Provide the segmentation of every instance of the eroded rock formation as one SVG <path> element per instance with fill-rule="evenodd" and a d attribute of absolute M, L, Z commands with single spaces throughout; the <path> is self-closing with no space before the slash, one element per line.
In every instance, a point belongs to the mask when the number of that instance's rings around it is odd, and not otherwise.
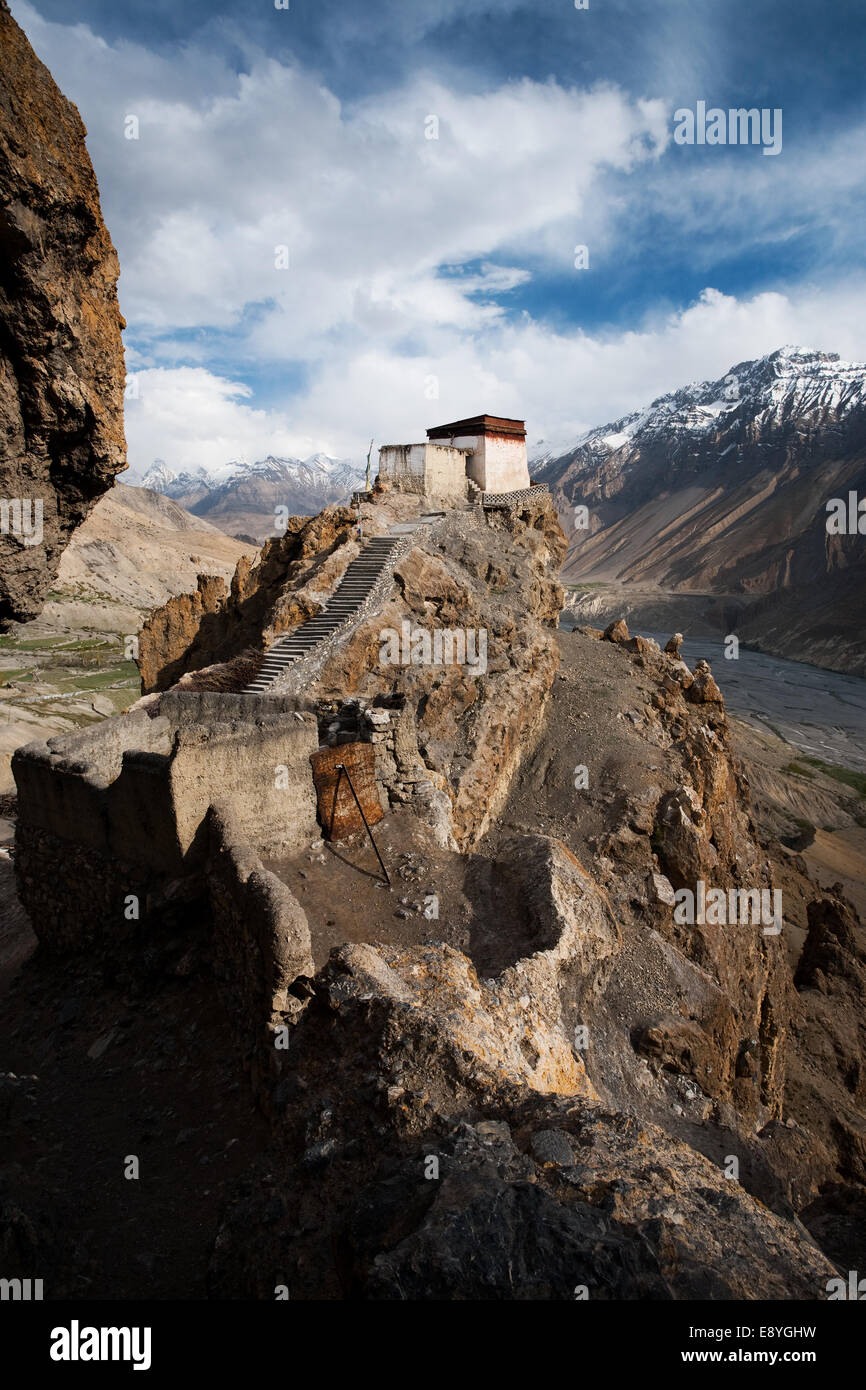
<path fill-rule="evenodd" d="M 227 1199 L 206 1252 L 211 1297 L 270 1299 L 284 1285 L 293 1299 L 479 1299 L 742 1298 L 819 1299 L 866 1227 L 864 1215 L 863 935 L 839 890 L 815 890 L 800 856 L 758 833 L 745 772 L 731 750 L 727 713 L 712 671 L 612 623 L 607 631 L 555 632 L 562 536 L 547 502 L 535 500 L 508 513 L 451 513 L 424 526 L 372 610 L 270 696 L 226 693 L 248 651 L 325 601 L 358 548 L 353 514 L 339 508 L 297 525 L 210 603 L 170 604 L 150 622 L 154 679 L 186 673 L 111 725 L 19 753 L 18 879 L 44 942 L 77 957 L 93 979 L 109 960 L 126 987 L 146 959 L 171 972 L 171 990 L 154 987 L 153 1005 L 187 1028 L 186 973 L 195 960 L 223 1020 L 222 1059 L 240 1061 L 270 1130 Z M 387 883 L 363 833 L 335 844 L 318 838 L 310 761 L 323 740 L 334 749 L 363 740 L 383 801 L 374 831 L 392 877 Z M 484 629 L 485 670 L 460 661 L 383 660 L 382 633 Z M 108 863 L 113 875 L 99 942 L 81 940 L 82 863 L 91 900 Z M 112 852 L 79 857 L 70 805 L 98 809 Z M 703 892 L 721 893 L 728 920 L 678 910 Z M 142 921 L 119 928 L 135 855 Z M 399 521 L 400 500 L 368 505 L 365 526 Z M 162 826 L 152 788 L 164 783 L 174 812 Z M 146 1081 L 149 1062 L 121 1061 L 132 1081 Z M 184 1036 L 191 1068 L 214 1064 Z M 57 904 L 57 879 L 76 882 L 76 896 Z M 19 1027 L 40 1032 L 22 1004 Z M 160 834 L 176 849 L 167 869 Z"/>
<path fill-rule="evenodd" d="M 77 110 L 61 93 L 12 17 L 6 0 L 0 0 L 0 243 L 0 502 L 4 506 L 0 533 L 0 627 L 38 615 L 72 533 L 125 465 L 123 402 L 125 376 L 121 331 L 124 325 L 117 303 L 118 260 L 102 218 L 96 181 L 85 144 L 85 130 Z"/>
<path fill-rule="evenodd" d="M 430 783 L 451 800 L 452 835 L 462 848 L 474 844 L 494 818 L 516 768 L 538 732 L 542 711 L 559 663 L 554 628 L 563 598 L 555 575 L 566 543 L 548 498 L 542 498 L 523 509 L 487 514 L 453 513 L 442 519 L 397 561 L 393 584 L 381 603 L 295 683 L 295 690 L 327 700 L 349 692 L 363 699 L 399 697 L 413 714 L 412 745 L 397 762 L 380 749 L 379 780 L 403 787 Z M 139 662 L 144 690 L 159 690 L 178 680 L 183 688 L 215 688 L 225 674 L 219 668 L 299 625 L 326 601 L 359 551 L 356 512 L 332 507 L 311 520 L 295 519 L 285 536 L 266 545 L 255 568 L 242 560 L 229 593 L 202 578 L 198 595 L 177 597 L 151 615 L 141 635 Z M 456 631 L 484 636 L 484 662 L 398 660 L 390 664 L 383 656 L 383 631 L 398 635 L 402 654 L 404 628 L 412 632 Z M 362 508 L 364 535 L 380 534 L 418 508 L 417 500 L 396 496 Z M 292 688 L 292 676 L 274 692 Z"/>

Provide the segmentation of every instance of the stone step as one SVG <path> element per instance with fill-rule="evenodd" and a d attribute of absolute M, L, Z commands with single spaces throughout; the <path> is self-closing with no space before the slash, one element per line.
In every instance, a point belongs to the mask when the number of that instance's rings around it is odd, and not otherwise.
<path fill-rule="evenodd" d="M 276 640 L 265 655 L 256 678 L 246 687 L 247 693 L 264 693 L 281 674 L 298 661 L 311 654 L 358 613 L 384 573 L 396 550 L 404 546 L 406 536 L 411 535 L 421 523 L 398 523 L 399 530 L 390 529 L 387 536 L 370 538 L 361 552 L 349 565 L 334 593 L 317 615 L 307 620 L 291 633 Z"/>

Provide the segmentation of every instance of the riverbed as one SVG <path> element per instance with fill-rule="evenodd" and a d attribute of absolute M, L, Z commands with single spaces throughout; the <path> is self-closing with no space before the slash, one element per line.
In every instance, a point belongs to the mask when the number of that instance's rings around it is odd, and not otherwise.
<path fill-rule="evenodd" d="M 731 714 L 768 727 L 805 755 L 861 772 L 866 772 L 866 680 L 740 648 L 737 659 L 725 659 L 725 645 L 721 640 L 696 638 L 684 640 L 681 654 L 691 669 L 700 658 L 708 661 Z M 641 636 L 652 637 L 663 646 L 671 634 L 636 630 Z M 570 629 L 574 624 L 566 616 L 561 626 Z"/>

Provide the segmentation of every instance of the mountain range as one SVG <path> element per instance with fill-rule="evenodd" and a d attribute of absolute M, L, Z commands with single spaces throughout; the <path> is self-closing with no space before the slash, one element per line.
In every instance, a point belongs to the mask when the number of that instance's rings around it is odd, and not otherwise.
<path fill-rule="evenodd" d="M 762 358 L 737 364 L 721 379 L 693 384 L 654 400 L 649 407 L 588 432 L 562 453 L 536 456 L 532 475 L 550 486 L 570 543 L 562 578 L 579 590 L 571 605 L 580 617 L 601 617 L 631 599 L 630 619 L 639 624 L 642 602 L 658 618 L 660 597 L 666 603 L 670 621 L 698 620 L 705 630 L 736 634 L 746 642 L 781 656 L 866 675 L 862 617 L 866 578 L 863 535 L 828 533 L 828 504 L 835 498 L 866 497 L 866 364 L 845 362 L 835 354 L 786 346 Z"/>
<path fill-rule="evenodd" d="M 352 460 L 332 458 L 322 452 L 302 460 L 270 456 L 251 464 L 232 462 L 191 471 L 173 472 L 162 459 L 157 459 L 140 480 L 140 485 L 172 499 L 192 514 L 203 518 L 226 533 L 259 542 L 278 534 L 275 525 L 276 508 L 286 507 L 289 515 L 314 515 L 327 505 L 347 499 L 355 489 L 364 484 L 364 468 Z"/>

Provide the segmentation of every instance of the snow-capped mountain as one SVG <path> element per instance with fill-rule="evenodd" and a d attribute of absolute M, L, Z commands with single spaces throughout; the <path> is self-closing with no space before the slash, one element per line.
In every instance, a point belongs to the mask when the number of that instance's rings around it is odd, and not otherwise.
<path fill-rule="evenodd" d="M 740 604 L 741 635 L 782 654 L 842 669 L 866 671 L 866 634 L 862 634 L 862 607 L 866 581 L 866 555 L 863 536 L 827 533 L 827 503 L 854 491 L 866 498 L 866 364 L 845 362 L 836 355 L 787 346 L 757 360 L 737 364 L 718 381 L 693 383 L 613 422 L 587 432 L 558 457 L 537 460 L 532 476 L 549 484 L 571 542 L 564 570 L 565 581 L 657 586 L 667 591 L 748 597 L 749 618 Z"/>
<path fill-rule="evenodd" d="M 155 459 L 151 466 L 140 479 L 136 477 L 135 484 L 176 500 L 197 491 L 207 491 L 229 480 L 243 465 L 234 462 L 209 468 L 200 467 L 192 471 L 175 472 L 161 459 Z"/>
<path fill-rule="evenodd" d="M 141 480 L 140 485 L 172 498 L 194 514 L 203 517 L 229 534 L 241 533 L 264 539 L 274 535 L 275 509 L 286 507 L 291 515 L 313 515 L 329 504 L 347 499 L 355 489 L 363 485 L 364 467 L 349 459 L 335 459 L 321 452 L 302 460 L 270 456 L 251 464 L 234 461 L 218 466 L 175 473 L 161 460 L 156 460 Z"/>
<path fill-rule="evenodd" d="M 561 472 L 565 463 L 579 453 L 588 469 L 612 453 L 639 448 L 643 442 L 654 438 L 692 440 L 712 438 L 725 429 L 739 429 L 747 420 L 764 433 L 796 419 L 813 430 L 824 422 L 834 422 L 866 404 L 866 364 L 841 361 L 838 355 L 787 346 L 759 359 L 737 364 L 720 380 L 693 383 L 652 402 L 651 406 L 585 432 L 568 446 L 554 450 L 541 442 L 531 456 L 537 477 L 546 479 Z"/>

